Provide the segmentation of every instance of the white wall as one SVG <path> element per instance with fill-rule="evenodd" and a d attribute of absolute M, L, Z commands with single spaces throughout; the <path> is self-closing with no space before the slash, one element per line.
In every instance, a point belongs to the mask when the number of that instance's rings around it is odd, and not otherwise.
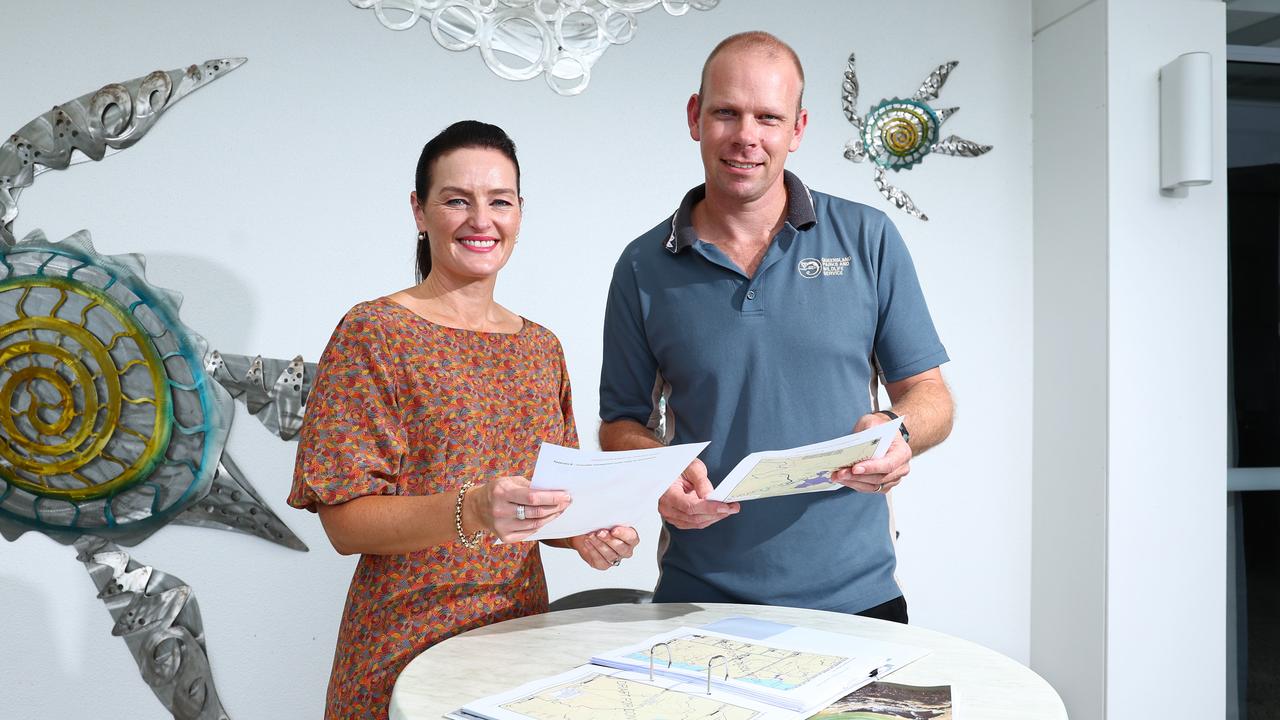
<path fill-rule="evenodd" d="M 1224 668 L 1225 624 L 1225 548 L 1227 319 L 1225 14 L 1223 4 L 1212 0 L 1179 0 L 1162 3 L 1165 12 L 1155 15 L 1142 0 L 1109 0 L 1109 297 L 1110 390 L 1107 410 L 1110 420 L 1108 504 L 1108 717 L 1171 716 L 1214 717 L 1225 708 Z M 1158 70 L 1177 56 L 1190 51 L 1209 51 L 1213 61 L 1213 133 L 1214 183 L 1174 198 L 1159 194 Z M 1207 669 L 1193 692 L 1165 694 L 1171 679 L 1193 664 Z"/>
<path fill-rule="evenodd" d="M 1108 142 L 1102 101 L 1106 89 L 1105 6 L 1098 2 L 1053 18 L 1038 18 L 1034 46 L 1035 367 L 1031 651 L 1031 665 L 1057 688 L 1073 718 L 1103 718 L 1102 688 L 1106 670 L 1105 578 L 1106 568 L 1106 459 L 1108 425 L 1103 408 L 1107 391 L 1107 193 L 1105 174 Z"/>
<path fill-rule="evenodd" d="M 108 83 L 219 56 L 249 56 L 248 64 L 177 105 L 140 144 L 115 158 L 41 176 L 24 195 L 16 231 L 42 227 L 53 240 L 88 227 L 101 251 L 145 253 L 152 282 L 184 292 L 183 318 L 215 347 L 230 352 L 316 359 L 339 316 L 352 304 L 411 283 L 414 230 L 407 206 L 414 162 L 424 140 L 453 120 L 472 116 L 503 124 L 520 146 L 527 206 L 521 245 L 498 288 L 501 302 L 557 331 L 566 347 L 584 445 L 594 445 L 603 298 L 612 265 L 622 245 L 669 214 L 683 192 L 702 178 L 698 155 L 685 130 L 683 108 L 706 52 L 727 33 L 764 27 L 795 43 L 808 72 L 809 134 L 790 166 L 812 186 L 888 209 L 908 240 L 951 362 L 945 369 L 959 403 L 958 427 L 948 443 L 918 460 L 908 481 L 895 494 L 902 578 L 915 623 L 959 635 L 1027 661 L 1030 590 L 1031 292 L 1030 9 L 1019 1 L 810 2 L 789 17 L 767 0 L 727 0 L 717 10 L 674 18 L 657 9 L 641 16 L 636 40 L 605 53 L 584 96 L 558 98 L 540 80 L 513 84 L 490 75 L 475 52 L 454 54 L 437 47 L 425 27 L 395 34 L 346 2 L 272 3 L 227 0 L 217 3 L 8 3 L 0 33 L 9 60 L 0 72 L 0 127 L 16 129 L 50 107 Z M 295 448 L 272 437 L 240 408 L 227 451 L 312 551 L 303 555 L 232 533 L 171 526 L 133 550 L 137 558 L 188 581 L 199 598 L 218 690 L 233 718 L 319 716 L 339 615 L 353 561 L 332 553 L 314 516 L 285 507 Z M 142 681 L 72 550 L 30 533 L 16 543 L 0 543 L 0 606 L 10 609 L 0 643 L 1 717 L 84 717 L 87 698 L 98 716 L 166 717 Z M 943 129 L 996 147 L 980 160 L 938 157 L 894 178 L 933 219 L 925 224 L 892 210 L 873 189 L 870 167 L 850 165 L 840 154 L 851 132 L 840 111 L 840 79 L 850 49 L 858 52 L 864 112 L 883 96 L 909 96 L 938 63 L 961 60 L 937 104 L 963 108 Z M 594 573 L 563 551 L 546 551 L 552 597 L 591 586 L 652 586 L 655 522 L 644 528 L 641 556 L 606 574 Z"/>
<path fill-rule="evenodd" d="M 1034 551 L 1031 634 L 1032 665 L 1059 689 L 1073 718 L 1221 717 L 1225 706 L 1223 675 L 1225 634 L 1226 346 L 1225 26 L 1223 4 L 1214 0 L 1172 0 L 1155 5 L 1141 0 L 1095 0 L 1073 8 L 1050 0 L 1037 9 L 1035 44 L 1035 232 L 1036 302 Z M 1209 51 L 1214 62 L 1213 113 L 1214 184 L 1171 196 L 1159 192 L 1159 68 L 1184 52 Z M 1178 681 L 1195 666 L 1194 680 Z"/>

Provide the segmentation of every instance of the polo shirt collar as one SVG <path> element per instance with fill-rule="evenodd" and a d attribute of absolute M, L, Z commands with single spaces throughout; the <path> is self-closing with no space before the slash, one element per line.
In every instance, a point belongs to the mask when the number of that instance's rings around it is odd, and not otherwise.
<path fill-rule="evenodd" d="M 704 198 L 706 193 L 706 185 L 702 184 L 690 190 L 684 197 L 671 220 L 671 231 L 663 246 L 670 252 L 676 254 L 692 245 L 697 238 L 692 222 L 693 207 Z M 805 230 L 816 224 L 817 218 L 811 193 L 799 178 L 789 171 L 784 170 L 783 182 L 787 193 L 787 223 L 799 230 Z"/>

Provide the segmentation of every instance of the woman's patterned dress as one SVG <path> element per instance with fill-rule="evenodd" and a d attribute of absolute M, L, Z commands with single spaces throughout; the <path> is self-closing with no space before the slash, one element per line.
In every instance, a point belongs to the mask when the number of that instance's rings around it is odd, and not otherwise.
<path fill-rule="evenodd" d="M 560 343 L 548 329 L 527 320 L 516 334 L 484 333 L 454 329 L 432 323 L 386 298 L 356 305 L 341 321 L 322 356 L 300 438 L 290 505 L 315 511 L 318 504 L 336 504 L 367 495 L 422 495 L 452 492 L 468 479 L 483 481 L 506 475 L 531 475 L 541 441 L 577 447 L 568 376 Z M 393 684 L 406 663 L 427 647 L 469 629 L 546 610 L 547 594 L 537 542 L 494 545 L 488 536 L 472 551 L 455 542 L 401 555 L 362 555 L 351 583 L 342 619 L 326 703 L 326 719 L 385 718 Z"/>

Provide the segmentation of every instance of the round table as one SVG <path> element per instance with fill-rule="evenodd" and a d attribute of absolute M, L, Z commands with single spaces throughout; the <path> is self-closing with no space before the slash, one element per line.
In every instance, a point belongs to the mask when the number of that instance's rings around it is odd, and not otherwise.
<path fill-rule="evenodd" d="M 431 647 L 409 663 L 396 682 L 390 705 L 390 720 L 435 720 L 471 701 L 585 664 L 593 653 L 633 644 L 651 636 L 683 626 L 696 627 L 729 617 L 742 616 L 910 645 L 932 650 L 927 656 L 889 675 L 885 681 L 919 685 L 950 685 L 964 717 L 986 720 L 1066 720 L 1067 714 L 1060 698 L 1049 684 L 1031 670 L 1001 654 L 971 642 L 926 629 L 838 613 L 793 608 L 728 604 L 672 604 L 612 605 L 548 613 L 507 621 L 470 631 Z"/>

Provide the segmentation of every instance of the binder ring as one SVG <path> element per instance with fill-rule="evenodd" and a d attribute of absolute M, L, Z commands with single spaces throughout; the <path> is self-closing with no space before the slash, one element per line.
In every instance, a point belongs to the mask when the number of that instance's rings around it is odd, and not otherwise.
<path fill-rule="evenodd" d="M 728 657 L 722 654 L 713 655 L 708 661 L 707 672 L 707 689 L 706 694 L 710 695 L 712 691 L 712 673 L 715 661 L 719 659 L 723 661 L 724 671 L 724 679 L 726 682 L 729 678 Z"/>
<path fill-rule="evenodd" d="M 667 669 L 672 666 L 671 652 L 667 642 L 661 642 L 653 645 L 649 652 L 649 679 L 650 681 L 654 680 L 654 651 L 659 647 L 664 647 L 667 651 Z"/>

